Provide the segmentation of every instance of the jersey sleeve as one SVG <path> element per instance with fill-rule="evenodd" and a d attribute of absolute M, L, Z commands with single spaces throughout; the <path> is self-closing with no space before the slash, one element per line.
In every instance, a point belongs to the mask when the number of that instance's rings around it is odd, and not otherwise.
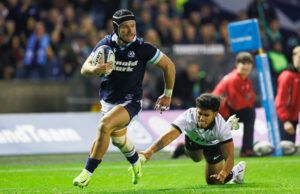
<path fill-rule="evenodd" d="M 171 125 L 177 129 L 181 132 L 187 131 L 186 130 L 188 127 L 188 123 L 187 119 L 189 112 L 189 110 L 187 110 L 184 112 L 175 119 L 171 124 Z"/>
<path fill-rule="evenodd" d="M 289 72 L 285 71 L 279 75 L 278 79 L 277 94 L 275 98 L 276 111 L 277 111 L 278 116 L 281 121 L 286 121 L 290 118 L 290 114 L 287 108 L 288 105 L 291 98 L 290 93 L 291 89 L 291 85 L 290 80 L 292 79 L 289 79 L 288 73 Z"/>
<path fill-rule="evenodd" d="M 91 53 L 91 56 L 93 56 L 96 49 L 101 46 L 106 45 L 110 44 L 109 43 L 109 40 L 110 36 L 108 35 L 109 36 L 105 36 L 105 38 L 104 38 L 98 42 L 94 48 Z"/>
<path fill-rule="evenodd" d="M 226 97 L 227 93 L 226 89 L 227 87 L 227 85 L 228 75 L 224 77 L 217 85 L 214 89 L 212 93 L 215 95 L 223 97 Z"/>
<path fill-rule="evenodd" d="M 161 58 L 162 58 L 163 54 L 159 49 L 155 47 L 151 44 L 147 42 L 144 42 L 143 45 L 141 52 L 142 52 L 142 56 L 144 56 L 144 58 L 148 63 L 153 64 L 157 64 Z"/>
<path fill-rule="evenodd" d="M 220 142 L 221 143 L 225 143 L 231 140 L 232 140 L 231 128 L 228 125 L 224 119 L 220 114 L 218 114 L 217 119 L 218 130 L 218 134 Z"/>
<path fill-rule="evenodd" d="M 215 95 L 223 97 L 222 98 L 220 106 L 219 111 L 223 117 L 228 118 L 230 116 L 230 112 L 229 108 L 227 104 L 227 97 L 226 99 L 227 93 L 227 89 L 228 75 L 226 75 L 217 85 L 215 88 L 212 93 Z"/>

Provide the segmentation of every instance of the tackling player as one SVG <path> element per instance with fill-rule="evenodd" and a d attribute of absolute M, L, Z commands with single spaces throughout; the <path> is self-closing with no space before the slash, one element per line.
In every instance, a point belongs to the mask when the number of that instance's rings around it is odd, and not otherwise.
<path fill-rule="evenodd" d="M 243 161 L 234 166 L 234 146 L 230 128 L 238 129 L 238 118 L 232 117 L 226 122 L 218 112 L 220 104 L 220 98 L 211 94 L 205 93 L 196 99 L 196 107 L 188 109 L 178 117 L 171 125 L 169 131 L 164 134 L 145 151 L 141 152 L 141 153 L 148 161 L 153 154 L 166 146 L 178 137 L 181 133 L 185 133 L 185 148 L 187 153 L 194 162 L 199 162 L 205 158 L 206 162 L 206 168 L 205 175 L 207 184 L 224 184 L 231 180 L 236 183 L 243 183 L 246 165 Z"/>
<path fill-rule="evenodd" d="M 113 145 L 119 148 L 131 164 L 132 178 L 133 185 L 137 183 L 142 175 L 141 163 L 138 155 L 132 142 L 128 139 L 126 134 L 127 130 L 126 128 L 134 117 L 141 111 L 142 87 L 142 83 L 147 63 L 155 65 L 162 69 L 165 83 L 165 91 L 157 100 L 155 108 L 161 111 L 167 110 L 170 105 L 175 76 L 175 68 L 173 62 L 164 54 L 158 49 L 146 42 L 136 36 L 136 20 L 134 15 L 130 10 L 123 9 L 115 12 L 112 19 L 114 29 L 114 33 L 107 36 L 98 43 L 83 65 L 81 71 L 82 75 L 90 75 L 95 76 L 103 74 L 112 69 L 112 63 L 98 64 L 94 66 L 91 63 L 95 50 L 102 45 L 107 45 L 111 47 L 115 54 L 115 67 L 110 75 L 102 78 L 100 89 L 100 93 L 102 109 L 102 116 L 97 127 L 98 132 L 97 136 L 92 145 L 91 150 L 84 169 L 73 181 L 74 186 L 84 187 L 87 186 L 94 171 L 101 162 L 103 157 L 107 150 L 111 138 Z"/>

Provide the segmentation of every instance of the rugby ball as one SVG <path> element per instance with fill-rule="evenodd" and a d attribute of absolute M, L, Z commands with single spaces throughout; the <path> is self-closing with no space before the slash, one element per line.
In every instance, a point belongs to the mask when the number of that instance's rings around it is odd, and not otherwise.
<path fill-rule="evenodd" d="M 112 72 L 115 67 L 115 56 L 113 51 L 110 46 L 105 45 L 103 45 L 99 47 L 94 51 L 94 54 L 92 60 L 92 65 L 96 65 L 100 63 L 100 64 L 103 63 L 112 62 L 113 64 L 113 68 L 110 70 L 106 71 L 106 73 L 99 76 L 107 76 Z"/>
<path fill-rule="evenodd" d="M 260 142 L 256 142 L 253 147 L 254 154 L 257 156 L 265 156 L 270 155 L 274 152 L 274 148 L 272 144 L 266 141 L 258 141 Z"/>
<path fill-rule="evenodd" d="M 282 149 L 283 155 L 293 155 L 297 150 L 297 146 L 296 148 L 295 144 L 291 141 L 284 140 L 280 142 L 280 145 Z"/>

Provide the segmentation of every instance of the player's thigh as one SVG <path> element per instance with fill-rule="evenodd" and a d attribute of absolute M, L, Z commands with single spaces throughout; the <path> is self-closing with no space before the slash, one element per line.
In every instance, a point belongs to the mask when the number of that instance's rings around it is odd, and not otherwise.
<path fill-rule="evenodd" d="M 198 162 L 202 160 L 203 158 L 203 153 L 202 146 L 192 141 L 191 140 L 188 136 L 185 136 L 185 146 L 186 152 L 194 162 Z"/>
<path fill-rule="evenodd" d="M 204 156 L 203 155 L 203 150 L 190 150 L 186 149 L 186 152 L 194 162 L 201 162 L 199 161 L 203 160 Z"/>
<path fill-rule="evenodd" d="M 206 147 L 203 151 L 203 154 L 206 160 L 206 180 L 209 181 L 209 179 L 210 175 L 217 174 L 222 170 L 224 164 L 224 160 L 220 147 L 219 143 L 218 145 L 210 146 Z"/>
<path fill-rule="evenodd" d="M 126 127 L 130 121 L 130 116 L 128 112 L 123 106 L 119 105 L 117 105 L 109 111 L 102 117 L 100 121 L 100 125 L 104 125 L 112 131 L 114 131 Z"/>

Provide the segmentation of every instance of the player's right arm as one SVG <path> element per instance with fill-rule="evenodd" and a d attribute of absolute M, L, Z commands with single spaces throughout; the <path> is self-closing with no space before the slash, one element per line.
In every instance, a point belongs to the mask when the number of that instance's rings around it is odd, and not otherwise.
<path fill-rule="evenodd" d="M 144 155 L 147 160 L 149 160 L 153 154 L 162 149 L 169 144 L 174 140 L 184 131 L 190 126 L 187 120 L 190 120 L 190 117 L 194 116 L 190 113 L 192 113 L 194 109 L 193 110 L 192 108 L 187 110 L 176 118 L 172 123 L 171 126 L 168 131 L 157 139 L 146 151 L 140 153 Z"/>
<path fill-rule="evenodd" d="M 92 61 L 93 55 L 91 54 L 86 60 L 83 65 L 81 69 L 81 74 L 85 76 L 93 76 L 102 75 L 104 74 L 111 69 L 112 69 L 112 62 L 104 63 L 105 64 L 99 63 L 93 66 Z"/>
<path fill-rule="evenodd" d="M 99 41 L 91 53 L 82 66 L 81 70 L 81 74 L 85 76 L 97 76 L 105 74 L 108 71 L 112 69 L 112 62 L 104 63 L 105 64 L 99 62 L 101 61 L 100 59 L 98 64 L 92 64 L 92 60 L 96 50 L 97 50 L 97 48 L 103 45 L 108 45 L 110 37 L 111 36 L 106 36 L 105 38 Z"/>
<path fill-rule="evenodd" d="M 168 131 L 157 139 L 146 151 L 140 153 L 144 155 L 147 160 L 151 160 L 150 159 L 152 155 L 165 147 L 178 137 L 181 133 L 178 129 L 173 126 L 171 126 L 169 130 L 170 131 Z"/>

